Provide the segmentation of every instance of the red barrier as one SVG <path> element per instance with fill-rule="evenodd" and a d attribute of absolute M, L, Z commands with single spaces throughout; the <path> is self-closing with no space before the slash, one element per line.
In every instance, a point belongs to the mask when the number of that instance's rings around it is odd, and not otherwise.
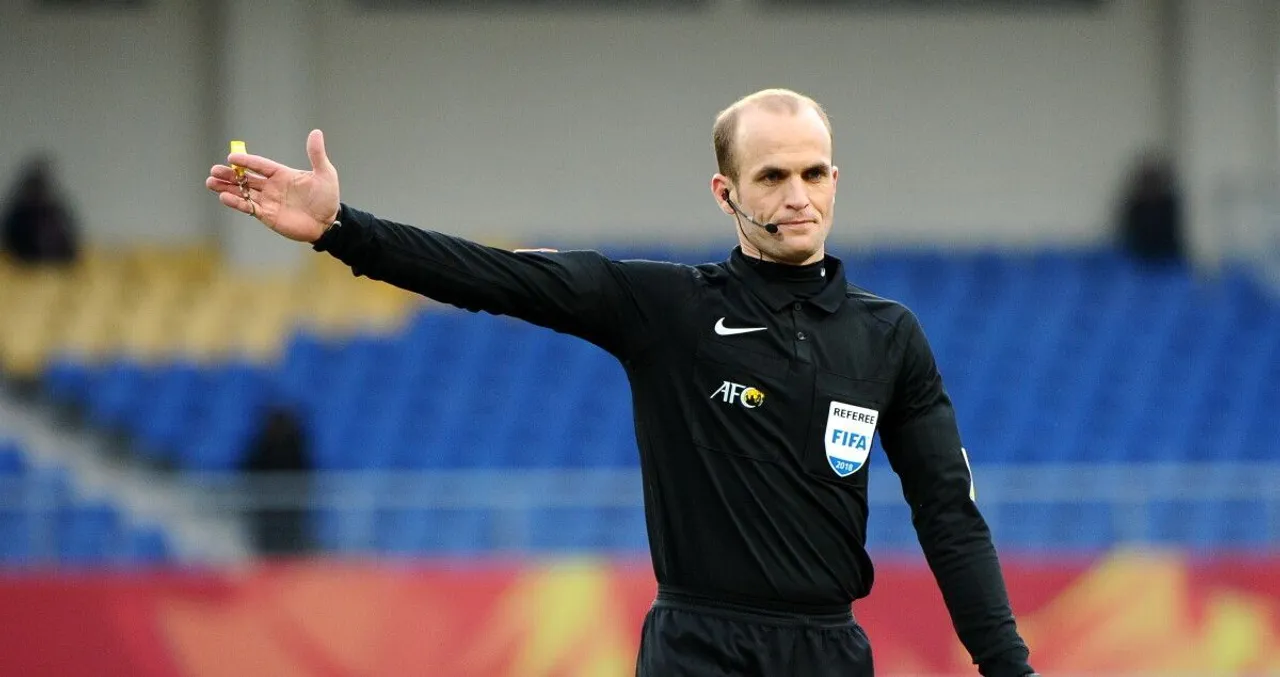
<path fill-rule="evenodd" d="M 259 675 L 282 677 L 346 677 L 413 675 L 602 677 L 631 675 L 640 622 L 655 590 L 650 568 L 593 562 L 398 565 L 318 561 L 257 568 L 241 572 L 158 572 L 145 575 L 104 573 L 0 577 L 0 675 L 127 675 L 131 677 L 209 677 Z M 1121 553 L 1089 562 L 1004 561 L 1010 592 L 1037 668 L 1047 674 L 1136 674 L 1237 675 L 1280 674 L 1280 557 L 1192 560 L 1184 557 Z M 933 579 L 918 559 L 899 563 L 880 561 L 874 593 L 854 609 L 873 640 L 879 674 L 976 675 L 954 636 Z"/>

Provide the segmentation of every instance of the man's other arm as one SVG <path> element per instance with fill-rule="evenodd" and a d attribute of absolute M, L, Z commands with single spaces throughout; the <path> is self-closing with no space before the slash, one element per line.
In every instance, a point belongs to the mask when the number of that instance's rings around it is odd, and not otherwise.
<path fill-rule="evenodd" d="M 680 266 L 650 262 L 616 262 L 592 251 L 546 252 L 513 252 L 379 218 L 344 204 L 338 214 L 339 227 L 330 229 L 312 246 L 348 264 L 355 275 L 367 277 L 467 310 L 509 316 L 585 339 L 621 357 L 635 356 L 655 339 L 660 322 L 671 304 L 681 302 L 691 288 L 691 276 Z"/>
<path fill-rule="evenodd" d="M 989 528 L 971 496 L 972 475 L 962 447 L 952 404 L 946 393 L 931 350 L 916 317 L 908 309 L 897 324 L 897 344 L 903 352 L 892 406 L 881 430 L 881 441 L 891 466 L 900 477 L 921 547 L 937 582 L 959 638 L 985 677 L 1019 677 L 1034 673 L 1029 664 L 1029 651 L 1018 632 Z"/>

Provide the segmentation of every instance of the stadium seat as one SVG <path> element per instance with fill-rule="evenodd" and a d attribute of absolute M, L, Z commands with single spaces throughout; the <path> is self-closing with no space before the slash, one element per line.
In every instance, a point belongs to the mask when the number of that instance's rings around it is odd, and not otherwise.
<path fill-rule="evenodd" d="M 138 528 L 129 532 L 124 558 L 128 563 L 138 565 L 155 565 L 167 562 L 173 553 L 169 537 L 165 531 L 155 526 Z"/>
<path fill-rule="evenodd" d="M 113 554 L 120 552 L 123 548 L 122 534 L 123 530 L 119 515 L 113 506 L 105 503 L 89 503 L 69 508 L 58 516 L 58 562 L 69 565 L 96 565 L 110 560 Z"/>
<path fill-rule="evenodd" d="M 639 508 L 604 509 L 605 520 L 608 526 L 602 542 L 599 547 L 612 552 L 635 553 L 647 552 L 649 544 L 646 527 L 644 510 Z"/>
<path fill-rule="evenodd" d="M 28 468 L 26 459 L 16 441 L 0 438 L 0 479 L 9 478 L 19 478 L 25 474 Z"/>
<path fill-rule="evenodd" d="M 70 283 L 44 278 L 19 282 L 31 299 L 3 301 L 15 318 L 0 338 L 23 368 L 44 363 L 43 384 L 55 401 L 83 406 L 90 423 L 131 434 L 141 455 L 191 471 L 229 471 L 244 456 L 264 406 L 275 401 L 297 405 L 305 416 L 316 466 L 326 470 L 535 470 L 561 468 L 634 468 L 638 463 L 626 373 L 606 352 L 583 341 L 507 318 L 416 303 L 412 295 L 352 276 L 345 267 L 319 258 L 299 279 L 265 281 L 257 294 L 206 259 L 181 265 L 147 254 L 135 269 L 105 266 Z M 1139 265 L 1112 250 L 958 253 L 906 248 L 845 255 L 851 282 L 912 307 L 921 320 L 949 390 L 973 466 L 1059 464 L 1114 466 L 1118 483 L 1129 463 L 1276 461 L 1280 449 L 1280 305 L 1241 274 L 1202 280 L 1181 267 Z M 1009 505 L 990 513 L 999 541 L 1029 548 L 1098 549 L 1137 533 L 1152 542 L 1263 548 L 1269 536 L 1253 505 L 1224 502 L 1195 508 L 1177 503 L 1154 504 L 1140 520 L 1116 505 L 1054 503 Z M 452 514 L 407 510 L 316 512 L 315 528 L 322 544 L 361 544 L 394 553 L 463 552 L 504 544 L 508 527 L 500 515 L 465 511 Z M 542 510 L 530 523 L 529 546 L 550 549 L 633 548 L 643 543 L 642 515 L 601 509 Z M 915 538 L 904 506 L 877 510 L 869 524 L 869 543 L 914 548 Z M 725 254 L 655 247 L 644 250 L 607 250 L 612 256 L 701 262 L 722 260 Z M 71 304 L 73 317 L 63 326 L 43 319 L 40 303 Z M 75 291 L 128 310 L 117 314 L 69 300 Z M 83 538 L 73 555 L 92 557 L 94 543 Z M 138 326 L 115 327 L 103 318 L 117 316 Z M 168 290 L 146 290 L 158 280 L 175 281 Z M 54 339 L 51 348 L 30 345 L 33 338 Z M 101 348 L 115 343 L 121 351 L 104 356 Z M 0 449 L 1 476 L 11 463 Z"/>
<path fill-rule="evenodd" d="M 188 442 L 188 435 L 201 410 L 202 393 L 207 386 L 204 373 L 196 364 L 183 361 L 166 365 L 156 371 L 152 395 L 139 403 L 130 426 L 137 438 L 139 451 L 145 456 L 153 460 L 172 461 L 177 455 L 177 451 Z"/>
<path fill-rule="evenodd" d="M 0 566 L 14 566 L 31 564 L 37 560 L 38 547 L 37 528 L 30 514 L 22 510 L 3 508 L 0 512 Z"/>
<path fill-rule="evenodd" d="M 143 400 L 151 390 L 149 375 L 140 363 L 131 360 L 119 359 L 105 366 L 90 393 L 87 405 L 87 414 L 90 422 L 102 428 L 112 430 L 123 430 L 127 421 L 140 407 Z"/>
<path fill-rule="evenodd" d="M 53 565 L 68 566 L 95 566 L 125 563 L 159 563 L 167 561 L 172 554 L 167 534 L 158 526 L 133 528 L 126 524 L 117 508 L 107 499 L 84 500 L 79 494 L 68 470 L 62 467 L 33 463 L 16 440 L 0 438 L 0 568 Z"/>
<path fill-rule="evenodd" d="M 378 551 L 394 555 L 436 555 L 459 556 L 473 555 L 491 551 L 500 544 L 497 520 L 493 514 L 482 510 L 405 510 L 386 510 L 377 515 L 375 525 Z"/>
<path fill-rule="evenodd" d="M 884 550 L 900 551 L 918 548 L 916 534 L 911 522 L 910 507 L 904 502 L 895 502 L 891 504 L 874 506 L 869 512 L 867 523 L 867 546 L 869 551 Z"/>
<path fill-rule="evenodd" d="M 41 377 L 42 387 L 51 400 L 66 405 L 83 406 L 88 399 L 94 375 L 92 366 L 87 362 L 79 360 L 75 356 L 64 355 L 52 358 Z"/>

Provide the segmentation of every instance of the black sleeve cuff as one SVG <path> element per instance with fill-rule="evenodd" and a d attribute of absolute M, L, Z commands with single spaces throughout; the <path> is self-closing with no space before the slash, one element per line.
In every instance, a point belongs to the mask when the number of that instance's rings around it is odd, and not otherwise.
<path fill-rule="evenodd" d="M 335 222 L 326 229 L 322 236 L 312 243 L 313 249 L 318 252 L 328 252 L 339 258 L 344 251 L 348 250 L 353 243 L 359 240 L 359 235 L 363 225 L 352 209 L 345 204 L 341 204 L 336 217 Z"/>
<path fill-rule="evenodd" d="M 1018 647 L 993 660 L 985 661 L 979 668 L 979 672 L 985 677 L 1025 677 L 1036 674 L 1033 668 L 1028 664 L 1029 652 L 1023 647 Z"/>

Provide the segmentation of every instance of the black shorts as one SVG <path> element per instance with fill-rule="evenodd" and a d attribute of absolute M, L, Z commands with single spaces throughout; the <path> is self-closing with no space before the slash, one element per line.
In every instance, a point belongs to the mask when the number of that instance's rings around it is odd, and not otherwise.
<path fill-rule="evenodd" d="M 693 599 L 661 591 L 644 620 L 636 671 L 638 677 L 873 677 L 872 650 L 866 634 L 850 613 L 837 613 L 818 616 L 773 612 Z"/>

